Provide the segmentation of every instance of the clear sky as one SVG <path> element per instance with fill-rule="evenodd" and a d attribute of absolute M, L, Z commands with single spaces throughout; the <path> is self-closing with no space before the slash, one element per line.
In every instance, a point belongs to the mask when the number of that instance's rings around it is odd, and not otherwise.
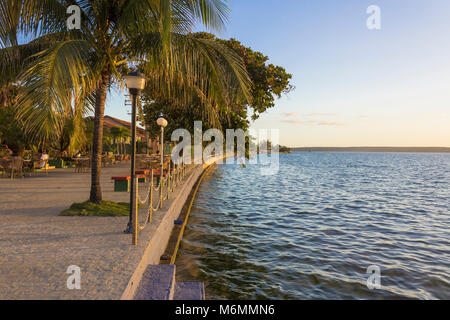
<path fill-rule="evenodd" d="M 276 107 L 260 117 L 251 127 L 255 128 L 280 129 L 280 143 L 291 147 L 334 146 L 450 146 L 450 0 L 233 0 L 231 4 L 231 18 L 226 30 L 218 36 L 225 38 L 234 37 L 246 45 L 269 56 L 272 63 L 283 66 L 292 74 L 296 90 L 278 101 Z M 106 113 L 128 120 L 127 108 L 123 107 L 123 94 L 111 94 Z M 370 4 L 381 7 L 381 30 L 369 30 L 365 24 L 369 15 L 365 12 Z"/>

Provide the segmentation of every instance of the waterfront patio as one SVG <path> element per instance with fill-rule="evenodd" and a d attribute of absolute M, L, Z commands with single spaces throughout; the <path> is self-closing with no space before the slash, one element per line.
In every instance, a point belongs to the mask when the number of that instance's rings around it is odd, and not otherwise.
<path fill-rule="evenodd" d="M 89 170 L 82 173 L 74 173 L 74 168 L 69 168 L 65 169 L 54 169 L 50 171 L 48 177 L 45 173 L 41 173 L 22 179 L 16 179 L 12 180 L 5 178 L 0 180 L 0 217 L 11 215 L 18 216 L 27 216 L 31 217 L 42 216 L 52 217 L 56 216 L 69 207 L 72 203 L 87 201 L 89 195 L 91 174 Z M 107 167 L 102 169 L 101 181 L 104 200 L 109 200 L 129 202 L 129 194 L 114 193 L 114 185 L 111 180 L 111 176 L 129 174 L 129 164 L 121 164 L 111 167 Z"/>
<path fill-rule="evenodd" d="M 186 194 L 192 177 L 187 177 L 187 182 L 176 188 L 170 200 L 165 203 L 162 210 L 154 213 L 152 223 L 140 233 L 138 246 L 131 246 L 131 236 L 124 233 L 129 217 L 65 217 L 57 215 L 74 203 L 86 201 L 89 194 L 90 180 L 90 173 L 74 173 L 73 168 L 53 170 L 49 176 L 42 175 L 12 180 L 0 178 L 0 258 L 1 262 L 0 277 L 0 299 L 120 299 L 143 256 L 144 252 L 159 228 L 164 224 L 174 224 L 166 216 L 173 206 L 182 204 L 179 196 Z M 129 202 L 129 193 L 115 193 L 111 176 L 129 174 L 129 165 L 124 164 L 102 169 L 101 181 L 104 200 Z M 77 265 L 81 268 L 81 290 L 69 290 L 65 284 L 70 274 L 66 273 L 68 266 Z M 152 251 L 154 262 L 159 262 L 159 250 L 163 252 L 165 246 L 162 241 L 153 241 L 159 247 Z"/>

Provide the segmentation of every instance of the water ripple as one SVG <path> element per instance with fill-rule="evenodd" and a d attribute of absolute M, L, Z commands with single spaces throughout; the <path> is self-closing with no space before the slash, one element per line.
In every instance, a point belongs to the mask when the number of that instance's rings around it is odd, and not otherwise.
<path fill-rule="evenodd" d="M 179 281 L 205 281 L 207 299 L 437 299 L 450 299 L 450 155 L 437 154 L 301 153 L 281 156 L 280 173 L 274 176 L 260 176 L 259 167 L 250 165 L 245 169 L 240 166 L 220 165 L 204 180 L 194 206 L 177 260 L 177 276 Z M 382 273 L 381 290 L 369 290 L 366 285 L 368 265 L 379 265 Z"/>

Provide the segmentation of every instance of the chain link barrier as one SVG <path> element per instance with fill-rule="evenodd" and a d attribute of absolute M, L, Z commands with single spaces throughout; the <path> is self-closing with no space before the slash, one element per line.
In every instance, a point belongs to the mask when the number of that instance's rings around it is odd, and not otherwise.
<path fill-rule="evenodd" d="M 148 187 L 146 189 L 145 198 L 143 201 L 139 193 L 139 187 L 138 178 L 136 178 L 136 191 L 138 203 L 142 206 L 147 205 L 145 211 L 146 213 L 144 222 L 142 224 L 138 222 L 138 230 L 143 231 L 149 223 L 151 223 L 153 213 L 159 211 L 163 206 L 165 200 L 170 200 L 170 194 L 173 193 L 176 187 L 180 186 L 185 179 L 192 171 L 197 166 L 193 165 L 187 165 L 183 164 L 176 166 L 171 170 L 170 163 L 166 174 L 163 172 L 159 172 L 159 179 L 154 173 L 153 168 L 149 177 L 150 179 Z M 158 180 L 155 187 L 155 178 Z"/>

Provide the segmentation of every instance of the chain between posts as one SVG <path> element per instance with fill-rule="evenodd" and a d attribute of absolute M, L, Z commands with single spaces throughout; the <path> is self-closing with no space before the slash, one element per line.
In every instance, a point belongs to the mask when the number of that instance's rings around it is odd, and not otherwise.
<path fill-rule="evenodd" d="M 142 231 L 152 220 L 153 213 L 158 211 L 163 208 L 164 201 L 169 200 L 170 198 L 170 193 L 173 193 L 176 187 L 179 186 L 186 176 L 190 174 L 195 165 L 186 166 L 184 163 L 174 167 L 172 171 L 169 163 L 167 174 L 163 172 L 159 172 L 159 180 L 155 187 L 155 176 L 153 168 L 151 171 L 149 185 L 146 192 L 146 196 L 144 200 L 141 199 L 138 190 L 138 178 L 136 178 L 136 195 L 138 199 L 138 203 L 142 206 L 147 204 L 145 220 L 143 224 L 138 223 L 138 230 Z M 139 221 L 137 216 L 135 220 Z"/>

